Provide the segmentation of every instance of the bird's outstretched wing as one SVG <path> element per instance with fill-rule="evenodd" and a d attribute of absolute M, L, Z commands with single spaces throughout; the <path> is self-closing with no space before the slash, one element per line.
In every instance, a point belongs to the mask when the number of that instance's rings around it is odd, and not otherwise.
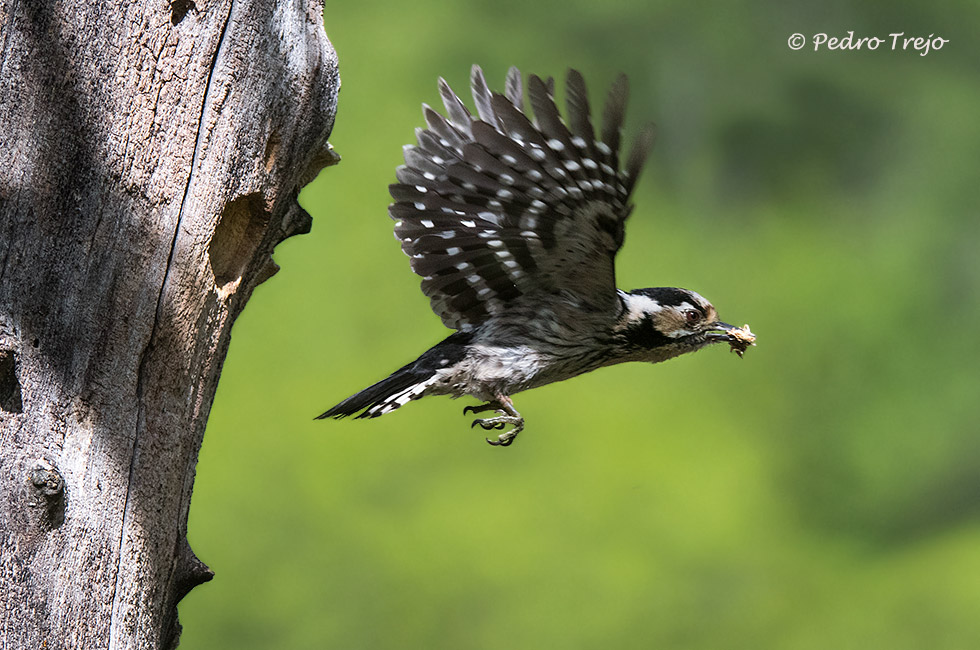
<path fill-rule="evenodd" d="M 527 92 L 534 119 L 525 112 L 522 76 L 515 67 L 508 72 L 505 95 L 490 92 L 481 69 L 474 65 L 470 79 L 477 113 L 474 117 L 442 78 L 439 86 L 447 117 L 423 106 L 428 129 L 416 129 L 418 144 L 404 147 L 405 165 L 397 169 L 397 183 L 391 186 L 390 216 L 396 220 L 395 232 L 436 313 L 450 329 L 468 330 L 523 301 L 529 306 L 546 294 L 560 293 L 571 304 L 582 310 L 610 310 L 615 300 L 614 258 L 623 241 L 624 223 L 631 210 L 629 196 L 654 138 L 652 126 L 640 133 L 623 168 L 619 159 L 620 138 L 628 92 L 627 78 L 621 74 L 609 92 L 599 135 L 593 132 L 585 84 L 580 73 L 570 69 L 567 79 L 567 117 L 562 119 L 554 101 L 554 82 L 530 75 Z"/>

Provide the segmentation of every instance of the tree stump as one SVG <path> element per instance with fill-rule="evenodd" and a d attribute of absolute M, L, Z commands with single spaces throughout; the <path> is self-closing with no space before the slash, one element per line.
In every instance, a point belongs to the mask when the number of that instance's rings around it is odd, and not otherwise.
<path fill-rule="evenodd" d="M 180 638 L 175 605 L 190 589 L 213 576 L 187 545 L 186 526 L 198 452 L 234 321 L 256 286 L 277 270 L 271 252 L 281 239 L 310 230 L 310 218 L 295 201 L 300 187 L 337 159 L 327 144 L 339 87 L 336 57 L 323 29 L 322 0 L 182 0 L 135 3 L 125 0 L 0 0 L 0 459 L 0 645 L 4 648 L 172 648 Z"/>

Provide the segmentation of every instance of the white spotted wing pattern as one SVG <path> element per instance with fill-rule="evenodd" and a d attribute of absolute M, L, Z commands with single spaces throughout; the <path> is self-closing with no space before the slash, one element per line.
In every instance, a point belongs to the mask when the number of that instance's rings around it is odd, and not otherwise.
<path fill-rule="evenodd" d="M 619 159 L 620 137 L 628 91 L 626 76 L 620 76 L 609 91 L 599 135 L 594 134 L 584 80 L 578 72 L 570 69 L 567 79 L 567 120 L 562 118 L 554 100 L 554 82 L 530 75 L 527 93 L 533 118 L 527 116 L 521 73 L 514 67 L 508 73 L 504 95 L 489 91 L 482 70 L 474 65 L 470 79 L 477 113 L 473 116 L 444 80 L 439 81 L 446 117 L 424 105 L 427 128 L 416 129 L 417 144 L 404 147 L 405 164 L 397 169 L 397 183 L 389 186 L 394 202 L 388 211 L 396 223 L 395 232 L 433 308 L 447 327 L 465 331 L 516 305 L 531 307 L 544 294 L 559 294 L 582 310 L 615 310 L 614 257 L 622 244 L 624 223 L 632 208 L 628 199 L 653 140 L 652 125 L 639 135 L 622 170 Z"/>

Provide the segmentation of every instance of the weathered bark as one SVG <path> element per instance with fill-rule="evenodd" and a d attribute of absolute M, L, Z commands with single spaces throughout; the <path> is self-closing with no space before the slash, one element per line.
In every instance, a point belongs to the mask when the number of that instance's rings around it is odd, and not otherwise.
<path fill-rule="evenodd" d="M 284 237 L 308 231 L 311 219 L 296 203 L 298 189 L 335 158 L 327 145 L 339 83 L 336 58 L 322 27 L 322 0 L 181 0 L 134 3 L 129 0 L 0 0 L 0 445 L 0 644 L 4 648 L 169 648 L 177 643 L 176 604 L 192 587 L 212 577 L 186 544 L 186 524 L 197 456 L 233 322 L 256 285 L 275 271 L 271 251 Z"/>

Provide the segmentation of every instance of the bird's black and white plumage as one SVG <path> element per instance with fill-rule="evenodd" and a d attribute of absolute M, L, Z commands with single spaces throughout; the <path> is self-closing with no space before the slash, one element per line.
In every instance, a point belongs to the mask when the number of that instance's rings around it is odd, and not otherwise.
<path fill-rule="evenodd" d="M 515 393 L 623 361 L 661 361 L 721 340 L 742 351 L 749 335 L 718 320 L 713 306 L 698 294 L 678 288 L 656 288 L 622 292 L 615 287 L 614 257 L 624 241 L 624 224 L 632 209 L 629 198 L 654 138 L 650 125 L 635 139 L 624 162 L 620 157 L 620 141 L 628 92 L 627 78 L 621 74 L 610 89 L 598 132 L 594 131 L 585 84 L 577 70 L 567 74 L 565 118 L 555 104 L 553 80 L 530 75 L 526 96 L 520 72 L 511 67 L 503 95 L 489 90 L 481 69 L 474 65 L 470 81 L 477 114 L 472 114 L 443 79 L 438 83 L 446 115 L 423 105 L 427 128 L 416 129 L 417 144 L 404 147 L 405 165 L 397 168 L 397 183 L 390 186 L 395 233 L 435 311 L 447 327 L 458 331 L 387 378 L 350 397 L 318 417 L 377 417 L 426 395 L 471 395 L 487 404 L 463 410 L 498 412 L 499 416 L 474 421 L 486 429 L 514 426 L 490 444 L 508 445 L 524 425 L 509 396 Z"/>

